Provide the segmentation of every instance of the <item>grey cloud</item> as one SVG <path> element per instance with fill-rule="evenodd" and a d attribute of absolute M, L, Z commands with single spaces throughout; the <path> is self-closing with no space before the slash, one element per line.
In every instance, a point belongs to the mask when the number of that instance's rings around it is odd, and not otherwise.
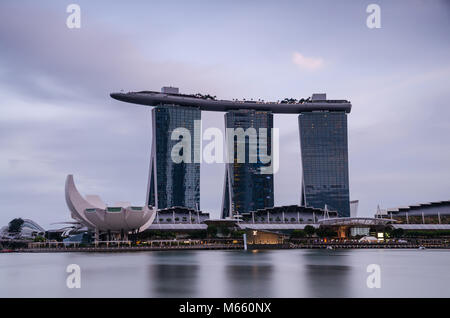
<path fill-rule="evenodd" d="M 297 45 L 295 35 L 301 35 L 301 41 L 324 42 L 314 29 L 301 29 L 294 20 L 289 20 L 288 28 L 277 19 L 270 23 L 277 27 L 257 36 L 266 40 L 268 49 L 275 50 L 288 31 L 289 45 L 270 57 L 262 55 L 254 65 L 250 59 L 256 52 L 245 52 L 243 69 L 225 66 L 241 64 L 225 63 L 214 65 L 155 60 L 150 49 L 144 53 L 134 35 L 122 30 L 115 17 L 114 25 L 90 15 L 79 31 L 65 28 L 65 9 L 63 4 L 22 6 L 15 2 L 2 2 L 0 10 L 0 175 L 1 226 L 15 216 L 31 217 L 44 225 L 69 218 L 63 191 L 65 174 L 73 173 L 82 193 L 98 193 L 108 202 L 126 200 L 141 205 L 145 198 L 151 135 L 149 116 L 150 108 L 120 103 L 109 98 L 109 93 L 114 90 L 154 89 L 167 84 L 178 85 L 188 92 L 207 92 L 227 98 L 289 96 L 299 86 L 301 94 L 312 87 L 327 91 L 331 97 L 352 99 L 354 108 L 349 117 L 349 139 L 351 198 L 360 200 L 361 215 L 372 215 L 378 202 L 388 206 L 424 201 L 448 199 L 450 153 L 448 117 L 448 65 L 438 65 L 448 50 L 444 40 L 445 32 L 435 31 L 448 25 L 448 19 L 428 28 L 423 25 L 413 28 L 417 21 L 401 20 L 401 29 L 395 29 L 393 15 L 387 15 L 391 24 L 380 33 L 370 33 L 362 28 L 355 38 L 347 36 L 355 25 L 348 25 L 344 37 L 330 31 L 343 19 L 335 15 L 327 27 L 327 36 L 343 47 L 310 52 L 335 59 L 326 75 L 305 76 L 291 73 L 289 55 L 294 50 L 302 52 L 306 47 Z M 295 204 L 299 202 L 301 166 L 296 116 L 287 117 L 277 116 L 274 124 L 282 129 L 281 161 L 280 170 L 275 177 L 276 204 Z M 223 165 L 202 165 L 202 208 L 217 217 L 220 209 L 223 181 Z M 204 126 L 223 127 L 223 114 L 203 113 Z M 414 51 L 405 43 L 398 44 L 398 36 L 408 31 L 410 41 L 414 42 Z M 229 44 L 233 44 L 237 33 L 224 34 Z M 359 19 L 360 7 L 352 7 L 353 19 Z M 318 27 L 323 24 L 311 14 L 308 19 Z M 427 17 L 433 16 L 435 9 L 427 7 Z M 274 56 L 287 56 L 285 65 Z M 422 36 L 426 41 L 426 50 L 420 49 Z M 243 44 L 255 33 L 248 30 Z M 404 8 L 398 5 L 394 11 L 403 14 Z M 389 54 L 383 49 L 382 45 L 389 45 Z M 308 43 L 308 49 L 321 47 Z M 229 46 L 230 53 L 237 48 Z"/>

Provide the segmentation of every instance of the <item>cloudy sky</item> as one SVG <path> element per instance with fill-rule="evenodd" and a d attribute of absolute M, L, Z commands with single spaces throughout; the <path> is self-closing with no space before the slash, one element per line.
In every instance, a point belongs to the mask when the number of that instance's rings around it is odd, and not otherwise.
<path fill-rule="evenodd" d="M 178 86 L 183 93 L 208 93 L 225 99 L 238 98 L 273 100 L 307 97 L 316 92 L 326 92 L 331 99 L 350 99 L 353 105 L 349 119 L 349 149 L 351 198 L 360 200 L 360 215 L 372 216 L 378 204 L 384 207 L 450 199 L 450 3 L 445 1 L 203 1 L 0 1 L 0 226 L 17 217 L 31 218 L 48 228 L 52 222 L 70 220 L 64 197 L 64 182 L 67 174 L 74 174 L 79 190 L 85 194 L 99 194 L 106 202 L 127 201 L 140 205 L 144 204 L 151 142 L 150 108 L 118 102 L 109 97 L 110 92 L 122 90 L 158 90 L 165 85 Z M 297 115 L 276 115 L 275 122 L 281 133 L 280 171 L 275 175 L 275 205 L 299 204 L 301 167 L 297 121 Z M 201 167 L 201 207 L 215 217 L 219 217 L 224 167 L 218 164 Z M 81 29 L 68 29 L 66 8 L 72 2 L 81 6 Z M 381 29 L 368 29 L 366 8 L 371 3 L 378 3 L 381 9 Z M 203 128 L 223 126 L 223 113 L 203 112 Z"/>

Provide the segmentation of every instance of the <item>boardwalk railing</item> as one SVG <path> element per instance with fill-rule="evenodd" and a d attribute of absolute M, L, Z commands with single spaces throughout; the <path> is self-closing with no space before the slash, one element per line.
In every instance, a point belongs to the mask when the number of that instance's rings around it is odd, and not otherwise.
<path fill-rule="evenodd" d="M 83 247 L 47 247 L 31 248 L 16 250 L 22 252 L 67 252 L 122 252 L 145 251 L 177 250 L 196 250 L 205 249 L 209 250 L 218 249 L 222 250 L 227 249 L 243 249 L 243 244 L 192 244 L 190 245 L 159 245 L 149 246 L 128 246 L 124 245 L 120 246 L 109 246 L 97 247 L 93 246 Z"/>

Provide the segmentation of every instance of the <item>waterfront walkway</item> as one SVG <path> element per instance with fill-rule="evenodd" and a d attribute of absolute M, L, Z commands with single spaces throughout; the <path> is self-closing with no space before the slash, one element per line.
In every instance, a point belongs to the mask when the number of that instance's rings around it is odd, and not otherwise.
<path fill-rule="evenodd" d="M 218 243 L 210 244 L 174 244 L 170 245 L 168 244 L 137 246 L 126 245 L 118 246 L 92 246 L 88 247 L 74 246 L 36 247 L 15 249 L 13 252 L 38 253 L 54 253 L 77 252 L 129 252 L 152 251 L 185 250 L 242 250 L 244 247 L 242 242 L 223 244 Z M 248 250 L 263 249 L 417 249 L 421 248 L 432 249 L 450 249 L 450 245 L 447 243 L 438 244 L 438 243 L 383 243 L 346 243 L 332 242 L 324 243 L 320 242 L 316 243 L 290 243 L 280 244 L 258 244 L 248 245 Z"/>
<path fill-rule="evenodd" d="M 427 248 L 433 248 L 450 249 L 450 244 L 419 244 L 405 243 L 401 244 L 391 243 L 326 243 L 304 244 L 292 244 L 292 242 L 288 248 L 313 249 L 327 248 L 340 249 L 417 249 L 422 247 Z"/>
<path fill-rule="evenodd" d="M 154 240 L 133 242 L 129 241 L 97 241 L 91 245 L 81 244 L 78 242 L 22 242 L 22 244 L 14 247 L 4 247 L 0 252 L 52 253 L 77 252 L 127 252 L 150 251 L 185 250 L 244 250 L 243 240 L 234 238 L 217 238 L 215 239 L 202 239 Z M 450 239 L 419 239 L 417 238 L 402 242 L 397 241 L 379 242 L 361 242 L 354 240 L 333 240 L 329 241 L 313 239 L 293 239 L 286 241 L 282 244 L 248 244 L 248 250 L 263 249 L 417 249 L 421 248 L 432 249 L 450 249 Z"/>
<path fill-rule="evenodd" d="M 180 250 L 215 250 L 238 249 L 243 249 L 243 244 L 204 244 L 194 245 L 170 245 L 148 246 L 128 246 L 124 245 L 120 246 L 86 247 L 44 247 L 26 248 L 14 250 L 17 252 L 40 253 L 48 253 L 79 252 L 128 252 L 151 251 Z"/>

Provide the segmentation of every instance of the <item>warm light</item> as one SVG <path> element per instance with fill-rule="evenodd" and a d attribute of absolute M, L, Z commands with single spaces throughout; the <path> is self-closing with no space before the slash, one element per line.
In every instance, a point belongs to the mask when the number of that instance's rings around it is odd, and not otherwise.
<path fill-rule="evenodd" d="M 253 235 L 256 236 L 257 235 L 257 231 L 253 231 Z"/>

